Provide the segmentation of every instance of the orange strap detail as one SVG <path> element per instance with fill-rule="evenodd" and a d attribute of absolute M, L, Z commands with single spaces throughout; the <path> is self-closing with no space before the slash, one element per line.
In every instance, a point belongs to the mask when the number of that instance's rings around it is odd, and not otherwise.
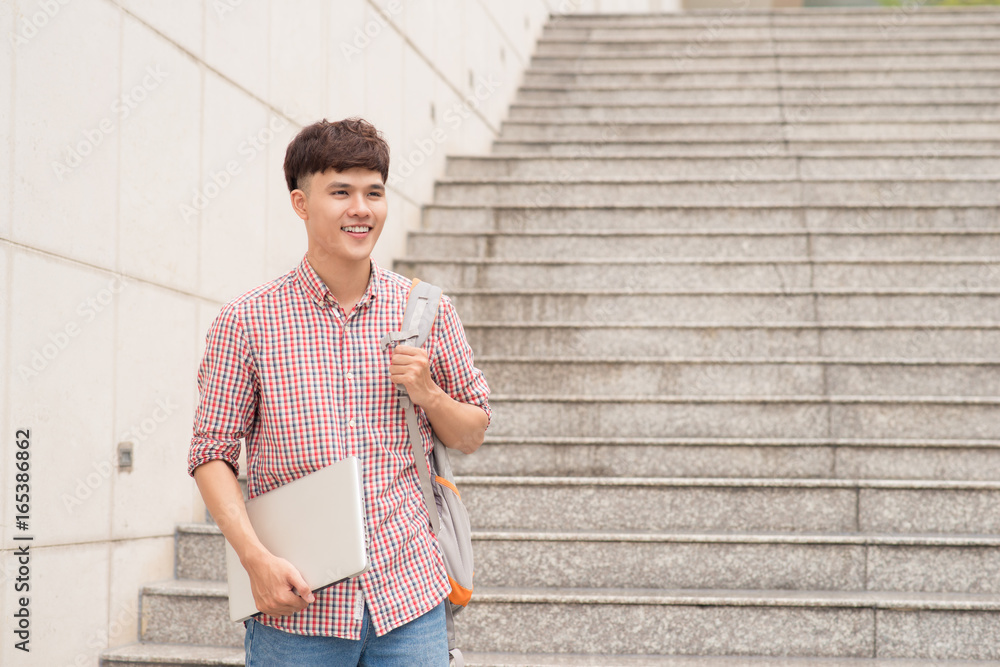
<path fill-rule="evenodd" d="M 446 479 L 440 476 L 435 476 L 436 481 L 441 484 L 449 488 L 461 499 L 460 493 L 453 483 Z"/>
<path fill-rule="evenodd" d="M 468 604 L 472 596 L 472 590 L 461 586 L 450 576 L 448 577 L 452 590 L 448 597 L 450 602 L 464 607 Z"/>

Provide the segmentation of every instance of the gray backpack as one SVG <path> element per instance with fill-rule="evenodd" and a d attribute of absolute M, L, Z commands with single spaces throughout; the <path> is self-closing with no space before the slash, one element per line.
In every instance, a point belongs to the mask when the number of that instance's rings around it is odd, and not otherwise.
<path fill-rule="evenodd" d="M 447 449 L 435 435 L 431 461 L 436 474 L 432 482 L 423 451 L 416 410 L 404 388 L 397 385 L 398 400 L 404 411 L 413 454 L 424 499 L 434 533 L 438 539 L 452 590 L 446 604 L 448 638 L 451 667 L 464 667 L 464 657 L 456 645 L 456 635 L 453 615 L 466 606 L 471 598 L 473 586 L 473 563 L 471 529 L 468 513 L 455 485 Z M 442 293 L 441 289 L 427 283 L 414 280 L 408 300 L 401 331 L 388 333 L 382 340 L 384 347 L 401 344 L 419 347 L 426 341 L 435 320 Z"/>

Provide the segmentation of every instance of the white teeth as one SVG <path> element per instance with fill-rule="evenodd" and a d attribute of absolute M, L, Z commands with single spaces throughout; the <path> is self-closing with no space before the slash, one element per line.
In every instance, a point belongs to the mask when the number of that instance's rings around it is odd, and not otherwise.
<path fill-rule="evenodd" d="M 369 228 L 366 226 L 352 226 L 350 227 L 343 227 L 342 229 L 347 232 L 358 233 L 364 233 L 369 231 Z"/>

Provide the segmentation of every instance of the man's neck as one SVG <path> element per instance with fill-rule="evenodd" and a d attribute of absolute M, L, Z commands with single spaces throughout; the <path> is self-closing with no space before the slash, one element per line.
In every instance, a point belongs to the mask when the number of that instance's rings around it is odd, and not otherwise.
<path fill-rule="evenodd" d="M 310 265 L 334 296 L 345 313 L 349 314 L 364 294 L 367 289 L 371 273 L 371 260 L 367 259 L 363 261 L 346 264 L 318 259 L 311 254 L 307 253 L 307 259 Z"/>

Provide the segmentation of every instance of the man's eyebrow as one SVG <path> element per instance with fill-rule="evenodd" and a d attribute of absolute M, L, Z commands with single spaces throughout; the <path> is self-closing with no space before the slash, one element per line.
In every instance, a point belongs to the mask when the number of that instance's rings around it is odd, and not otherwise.
<path fill-rule="evenodd" d="M 348 183 L 333 182 L 327 185 L 327 189 L 348 189 L 354 186 Z M 375 183 L 368 186 L 367 187 L 374 190 L 384 191 L 385 189 L 384 185 L 380 183 Z"/>

